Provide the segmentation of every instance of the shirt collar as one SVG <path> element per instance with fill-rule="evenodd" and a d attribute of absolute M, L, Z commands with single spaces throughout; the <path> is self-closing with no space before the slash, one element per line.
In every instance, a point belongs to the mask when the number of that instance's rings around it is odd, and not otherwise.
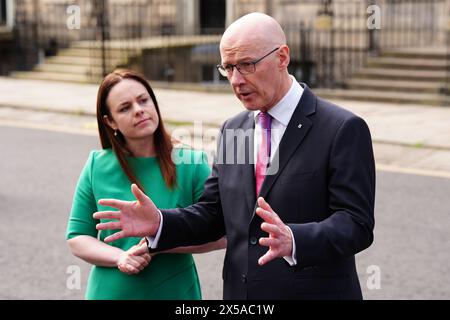
<path fill-rule="evenodd" d="M 272 116 L 272 118 L 283 124 L 286 128 L 300 100 L 304 90 L 294 77 L 290 75 L 292 82 L 291 86 L 289 90 L 283 98 L 274 106 L 267 112 Z M 260 111 L 256 110 L 254 113 L 255 121 Z"/>

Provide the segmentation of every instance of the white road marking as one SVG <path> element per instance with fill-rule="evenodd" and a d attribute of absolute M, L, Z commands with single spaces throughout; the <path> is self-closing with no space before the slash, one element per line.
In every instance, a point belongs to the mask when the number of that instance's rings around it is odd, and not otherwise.
<path fill-rule="evenodd" d="M 380 164 L 376 164 L 376 169 L 380 171 L 408 174 L 415 175 L 428 176 L 433 177 L 446 178 L 450 179 L 450 172 L 444 171 L 417 168 L 407 167 L 402 167 L 390 165 Z"/>
<path fill-rule="evenodd" d="M 92 136 L 98 136 L 98 131 L 93 129 L 87 129 L 72 127 L 66 127 L 58 125 L 45 124 L 41 124 L 34 122 L 29 122 L 23 121 L 19 122 L 16 120 L 10 120 L 0 119 L 0 125 L 5 126 L 20 128 L 34 129 L 66 133 L 85 135 Z"/>

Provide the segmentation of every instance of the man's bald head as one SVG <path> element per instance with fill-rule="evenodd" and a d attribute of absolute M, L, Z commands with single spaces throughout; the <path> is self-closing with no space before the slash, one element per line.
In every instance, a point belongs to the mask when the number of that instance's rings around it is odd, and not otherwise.
<path fill-rule="evenodd" d="M 280 25 L 274 18 L 262 13 L 250 13 L 233 22 L 225 31 L 222 37 L 220 45 L 221 50 L 224 49 L 230 49 L 232 50 L 238 47 L 251 47 L 257 50 L 262 50 L 262 51 L 281 46 L 286 44 L 286 37 Z"/>
<path fill-rule="evenodd" d="M 236 96 L 248 110 L 257 110 L 266 111 L 273 107 L 288 91 L 291 86 L 292 82 L 288 72 L 288 66 L 290 61 L 289 50 L 284 32 L 278 22 L 270 16 L 260 13 L 252 13 L 244 16 L 232 23 L 223 34 L 220 45 L 221 67 L 230 83 Z"/>

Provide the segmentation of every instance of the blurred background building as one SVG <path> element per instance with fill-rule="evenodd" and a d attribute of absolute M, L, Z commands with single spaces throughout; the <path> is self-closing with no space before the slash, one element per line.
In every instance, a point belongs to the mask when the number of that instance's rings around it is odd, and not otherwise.
<path fill-rule="evenodd" d="M 102 76 L 117 67 L 130 67 L 141 71 L 151 80 L 172 83 L 214 84 L 225 87 L 225 79 L 220 77 L 215 66 L 221 62 L 218 47 L 222 31 L 233 21 L 244 14 L 255 11 L 264 12 L 276 18 L 285 30 L 292 53 L 290 70 L 297 78 L 313 87 L 332 89 L 322 91 L 323 95 L 372 100 L 389 100 L 448 105 L 449 61 L 449 16 L 450 0 L 129 0 L 0 0 L 0 74 L 21 78 L 98 83 Z"/>

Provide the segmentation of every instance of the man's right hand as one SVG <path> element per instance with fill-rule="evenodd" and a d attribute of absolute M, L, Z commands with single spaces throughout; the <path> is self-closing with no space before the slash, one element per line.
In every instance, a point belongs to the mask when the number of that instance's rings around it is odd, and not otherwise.
<path fill-rule="evenodd" d="M 148 196 L 147 197 L 134 183 L 131 187 L 132 192 L 137 200 L 138 201 L 124 201 L 113 199 L 102 199 L 98 201 L 100 205 L 112 207 L 117 209 L 120 211 L 107 211 L 97 212 L 92 215 L 96 219 L 115 219 L 119 221 L 101 223 L 97 224 L 96 228 L 99 230 L 113 230 L 117 229 L 121 230 L 109 236 L 104 239 L 105 242 L 110 242 L 127 237 L 134 237 L 155 236 L 160 224 L 160 215 L 157 208 Z"/>

